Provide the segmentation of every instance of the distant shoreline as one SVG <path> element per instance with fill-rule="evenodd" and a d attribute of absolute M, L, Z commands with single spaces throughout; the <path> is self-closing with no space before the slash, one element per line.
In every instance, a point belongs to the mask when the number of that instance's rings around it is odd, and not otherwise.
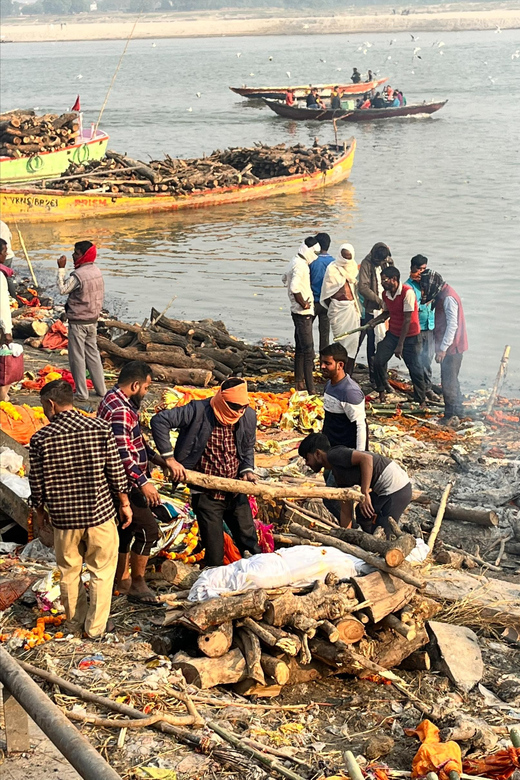
<path fill-rule="evenodd" d="M 403 16 L 399 10 L 394 15 L 389 8 L 374 7 L 356 9 L 356 12 L 338 14 L 321 12 L 319 16 L 273 9 L 225 11 L 166 14 L 146 14 L 138 21 L 133 39 L 152 39 L 186 37 L 218 37 L 368 33 L 427 32 L 479 30 L 512 29 L 520 28 L 520 3 L 516 2 L 517 8 L 505 8 L 500 5 L 463 4 L 459 10 L 446 10 L 446 6 L 423 7 Z M 33 21 L 29 17 L 3 20 L 1 40 L 5 43 L 127 39 L 130 34 L 136 18 L 129 14 L 93 15 L 87 14 L 78 16 L 50 17 Z"/>

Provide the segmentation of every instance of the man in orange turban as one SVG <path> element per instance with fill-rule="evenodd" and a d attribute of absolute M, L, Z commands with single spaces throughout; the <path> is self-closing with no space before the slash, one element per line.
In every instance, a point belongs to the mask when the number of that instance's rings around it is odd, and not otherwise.
<path fill-rule="evenodd" d="M 256 438 L 256 413 L 249 405 L 249 397 L 245 380 L 237 378 L 226 379 L 213 398 L 202 400 L 195 400 L 183 406 L 161 411 L 152 418 L 151 425 L 154 441 L 177 482 L 186 481 L 186 469 L 192 469 L 214 476 L 256 481 L 254 470 L 254 449 Z M 255 554 L 261 553 L 247 496 L 197 488 L 192 488 L 192 506 L 198 521 L 202 544 L 205 549 L 205 565 L 210 566 L 223 566 L 224 550 L 223 525 L 225 521 L 241 554 L 247 552 Z M 173 452 L 170 441 L 171 430 L 179 430 L 179 435 Z"/>

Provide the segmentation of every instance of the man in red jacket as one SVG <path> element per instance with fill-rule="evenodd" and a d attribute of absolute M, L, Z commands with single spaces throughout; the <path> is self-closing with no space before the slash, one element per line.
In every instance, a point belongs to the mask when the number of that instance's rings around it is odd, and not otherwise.
<path fill-rule="evenodd" d="M 420 283 L 422 303 L 433 302 L 435 317 L 434 337 L 435 341 L 435 360 L 441 367 L 441 383 L 445 406 L 444 421 L 448 421 L 455 417 L 463 416 L 462 398 L 458 376 L 460 371 L 463 355 L 468 348 L 468 341 L 464 313 L 460 297 L 452 287 L 445 282 L 439 273 L 428 269 L 422 274 Z"/>
<path fill-rule="evenodd" d="M 380 400 L 383 404 L 386 399 L 386 392 L 391 390 L 387 377 L 387 364 L 392 355 L 404 361 L 409 371 L 414 389 L 414 399 L 420 403 L 425 402 L 425 383 L 420 361 L 420 328 L 417 297 L 412 287 L 401 283 L 399 270 L 391 265 L 381 271 L 381 284 L 383 288 L 383 313 L 370 321 L 369 326 L 373 327 L 389 318 L 389 327 L 385 337 L 378 345 L 373 364 L 376 388 L 380 395 Z"/>

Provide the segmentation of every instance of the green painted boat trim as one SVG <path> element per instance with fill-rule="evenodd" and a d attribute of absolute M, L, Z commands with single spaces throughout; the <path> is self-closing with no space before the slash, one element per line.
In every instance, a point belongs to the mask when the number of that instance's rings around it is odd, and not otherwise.
<path fill-rule="evenodd" d="M 7 184 L 45 179 L 61 176 L 68 168 L 71 162 L 80 163 L 103 159 L 105 155 L 109 137 L 106 133 L 98 131 L 93 139 L 90 131 L 85 131 L 75 144 L 66 148 L 34 155 L 16 158 L 6 157 L 0 157 L 0 184 Z"/>

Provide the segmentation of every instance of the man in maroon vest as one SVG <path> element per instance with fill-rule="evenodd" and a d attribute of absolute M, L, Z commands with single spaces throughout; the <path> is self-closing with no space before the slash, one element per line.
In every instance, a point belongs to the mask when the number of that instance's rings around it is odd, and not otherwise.
<path fill-rule="evenodd" d="M 387 399 L 385 393 L 391 390 L 387 377 L 387 364 L 392 355 L 404 361 L 409 371 L 414 389 L 414 399 L 420 403 L 425 402 L 425 385 L 424 374 L 420 361 L 420 329 L 417 297 L 412 287 L 401 283 L 399 270 L 392 265 L 381 271 L 381 282 L 383 289 L 383 313 L 370 321 L 369 326 L 373 328 L 379 323 L 389 319 L 389 327 L 385 337 L 378 345 L 374 360 L 374 376 L 381 403 Z"/>
<path fill-rule="evenodd" d="M 88 391 L 86 381 L 86 368 L 88 370 L 98 396 L 103 397 L 106 392 L 102 362 L 97 346 L 97 322 L 103 305 L 104 283 L 100 269 L 95 265 L 96 248 L 91 242 L 82 241 L 75 244 L 73 256 L 74 270 L 66 281 L 65 278 L 66 257 L 62 255 L 58 260 L 58 285 L 60 293 L 69 296 L 65 308 L 69 324 L 68 333 L 68 353 L 70 368 L 76 385 L 75 400 L 81 402 L 88 400 Z"/>
<path fill-rule="evenodd" d="M 463 355 L 468 348 L 468 341 L 464 313 L 460 297 L 453 288 L 444 281 L 440 274 L 429 269 L 421 275 L 421 295 L 423 303 L 433 302 L 435 317 L 434 337 L 435 341 L 435 360 L 441 367 L 441 383 L 445 406 L 444 421 L 448 422 L 451 418 L 463 416 L 462 398 L 458 376 L 460 371 Z"/>

